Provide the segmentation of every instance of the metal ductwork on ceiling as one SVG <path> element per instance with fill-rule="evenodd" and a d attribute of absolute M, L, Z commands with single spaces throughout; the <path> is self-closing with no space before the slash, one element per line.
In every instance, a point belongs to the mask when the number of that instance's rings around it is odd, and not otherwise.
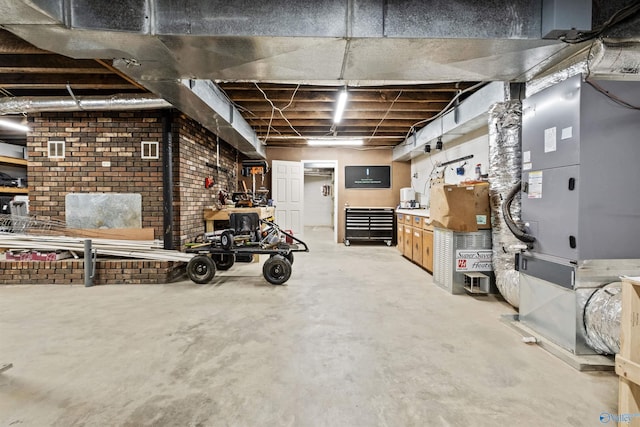
<path fill-rule="evenodd" d="M 126 2 L 65 0 L 0 0 L 0 26 L 40 48 L 76 59 L 111 59 L 115 68 L 196 120 L 251 157 L 263 157 L 264 149 L 253 130 L 242 120 L 238 109 L 217 90 L 213 82 L 238 80 L 262 82 L 298 81 L 366 85 L 370 82 L 402 83 L 407 82 L 429 83 L 459 81 L 525 81 L 583 51 L 585 45 L 542 39 L 550 34 L 565 34 L 573 28 L 590 30 L 590 21 L 600 23 L 607 14 L 584 0 L 564 2 L 545 0 L 466 2 L 464 7 L 453 8 L 445 1 L 320 0 L 302 5 L 294 0 L 263 2 L 230 2 L 219 0 L 193 0 L 189 2 L 166 0 L 131 0 Z M 617 29 L 616 37 L 636 38 L 638 18 Z M 621 7 L 623 0 L 613 0 L 606 7 Z M 566 13 L 579 7 L 581 14 Z"/>
<path fill-rule="evenodd" d="M 10 97 L 0 98 L 0 115 L 40 112 L 94 111 L 132 110 L 155 109 L 169 108 L 173 105 L 163 99 L 151 94 L 119 94 L 110 96 L 77 96 L 73 98 L 41 97 Z"/>

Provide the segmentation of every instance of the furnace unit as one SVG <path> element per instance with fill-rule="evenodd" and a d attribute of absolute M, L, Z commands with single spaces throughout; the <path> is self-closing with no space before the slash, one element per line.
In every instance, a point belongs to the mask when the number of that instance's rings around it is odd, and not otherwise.
<path fill-rule="evenodd" d="M 599 287 L 623 274 L 638 274 L 640 266 L 640 111 L 623 107 L 585 81 L 582 75 L 577 75 L 523 100 L 522 139 L 522 207 L 521 216 L 526 232 L 536 238 L 529 249 L 520 255 L 518 263 L 520 274 L 520 321 L 575 354 L 593 353 L 585 344 L 583 311 L 588 298 Z M 640 100 L 640 84 L 636 82 L 612 81 L 596 81 L 598 87 L 630 102 Z"/>

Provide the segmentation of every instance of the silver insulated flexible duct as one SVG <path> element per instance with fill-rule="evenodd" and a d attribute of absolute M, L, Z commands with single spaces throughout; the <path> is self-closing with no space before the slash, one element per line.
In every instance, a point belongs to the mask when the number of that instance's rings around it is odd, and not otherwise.
<path fill-rule="evenodd" d="M 9 97 L 0 99 L 0 115 L 39 112 L 96 111 L 108 111 L 154 109 L 168 108 L 172 105 L 163 99 L 151 94 L 117 94 L 109 96 L 78 96 L 66 98 L 54 97 Z"/>
<path fill-rule="evenodd" d="M 620 350 L 620 332 L 622 305 L 622 292 L 621 282 L 614 282 L 603 287 L 595 291 L 587 301 L 584 312 L 584 321 L 586 332 L 586 338 L 587 344 L 597 352 L 603 354 L 617 354 Z"/>
<path fill-rule="evenodd" d="M 494 104 L 489 113 L 489 171 L 490 197 L 492 213 L 493 263 L 497 288 L 508 303 L 515 307 L 519 307 L 519 272 L 514 269 L 515 254 L 519 251 L 516 247 L 522 244 L 510 231 L 500 213 L 503 200 L 513 187 L 520 180 L 521 172 L 521 102 L 517 100 Z M 511 210 L 515 222 L 520 220 L 520 199 L 517 195 Z"/>

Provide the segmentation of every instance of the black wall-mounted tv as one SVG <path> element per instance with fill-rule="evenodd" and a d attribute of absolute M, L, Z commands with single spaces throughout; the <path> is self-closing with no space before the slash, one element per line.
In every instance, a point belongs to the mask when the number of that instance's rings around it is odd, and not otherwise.
<path fill-rule="evenodd" d="M 345 166 L 345 187 L 355 189 L 386 189 L 391 188 L 391 166 Z"/>

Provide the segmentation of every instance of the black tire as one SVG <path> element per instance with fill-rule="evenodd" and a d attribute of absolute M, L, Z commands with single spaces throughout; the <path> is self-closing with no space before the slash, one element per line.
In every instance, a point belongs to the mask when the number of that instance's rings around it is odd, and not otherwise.
<path fill-rule="evenodd" d="M 233 232 L 230 230 L 227 230 L 223 231 L 220 237 L 220 244 L 223 249 L 228 250 L 233 246 L 234 238 Z"/>
<path fill-rule="evenodd" d="M 198 255 L 190 260 L 187 265 L 187 274 L 192 281 L 199 284 L 207 284 L 214 278 L 216 271 L 215 263 L 208 255 Z"/>
<path fill-rule="evenodd" d="M 232 254 L 218 254 L 214 256 L 215 264 L 217 270 L 225 271 L 229 269 L 234 265 L 235 261 L 235 256 Z"/>
<path fill-rule="evenodd" d="M 290 252 L 286 255 L 283 256 L 289 261 L 292 266 L 294 262 L 294 257 L 293 252 Z M 274 257 L 274 256 L 278 254 L 273 254 L 269 256 L 271 257 L 269 258 Z"/>
<path fill-rule="evenodd" d="M 280 285 L 286 282 L 290 278 L 292 270 L 291 265 L 287 259 L 281 255 L 276 255 L 266 260 L 263 266 L 263 277 L 270 283 L 276 285 Z"/>
<path fill-rule="evenodd" d="M 285 257 L 289 262 L 292 266 L 294 262 L 294 256 L 293 252 L 289 252 Z"/>

